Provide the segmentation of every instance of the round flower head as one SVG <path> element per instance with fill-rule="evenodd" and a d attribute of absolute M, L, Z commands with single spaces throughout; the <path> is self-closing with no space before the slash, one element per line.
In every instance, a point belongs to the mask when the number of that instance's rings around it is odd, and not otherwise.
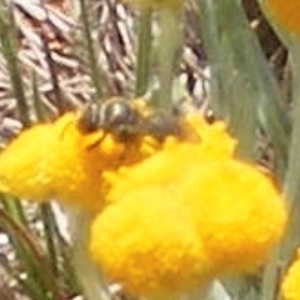
<path fill-rule="evenodd" d="M 298 249 L 298 253 L 297 258 L 292 264 L 289 268 L 286 274 L 283 279 L 280 289 L 281 299 L 284 300 L 299 300 L 300 298 L 300 249 Z"/>
<path fill-rule="evenodd" d="M 99 130 L 88 133 L 81 130 L 78 125 L 78 115 L 74 113 L 68 113 L 51 124 L 39 124 L 23 132 L 0 154 L 0 190 L 20 197 L 44 201 L 53 198 L 84 207 L 89 210 L 99 210 L 103 205 L 103 199 L 109 186 L 115 183 L 108 177 L 116 178 L 116 170 L 121 166 L 132 165 L 154 154 L 157 158 L 143 166 L 134 173 L 138 181 L 130 180 L 135 185 L 139 180 L 140 172 L 144 172 L 145 168 L 150 168 L 149 178 L 141 177 L 141 182 L 146 182 L 151 176 L 155 179 L 158 167 L 174 165 L 164 176 L 171 180 L 179 168 L 175 165 L 181 162 L 184 167 L 184 159 L 200 156 L 198 149 L 200 144 L 204 157 L 227 157 L 232 155 L 235 142 L 227 134 L 222 124 L 208 125 L 199 117 L 187 117 L 183 121 L 182 125 L 186 130 L 183 140 L 190 141 L 186 143 L 173 137 L 168 138 L 165 143 L 161 143 L 148 136 L 143 136 L 127 143 L 122 143 L 115 140 L 112 135 Z M 161 148 L 166 148 L 161 155 L 157 155 Z M 166 159 L 165 163 L 161 162 Z"/>
<path fill-rule="evenodd" d="M 237 142 L 234 138 L 230 136 L 226 129 L 226 124 L 222 121 L 217 121 L 212 124 L 210 124 L 203 118 L 198 114 L 193 112 L 186 114 L 185 121 L 192 129 L 188 131 L 197 135 L 200 139 L 202 151 L 201 152 L 205 155 L 212 157 L 219 158 L 224 158 L 233 157 Z M 192 139 L 192 137 L 189 138 Z"/>
<path fill-rule="evenodd" d="M 44 124 L 42 125 L 37 125 L 30 129 L 25 130 L 19 137 L 14 140 L 0 156 L 0 191 L 5 192 L 12 193 L 18 196 L 28 198 L 32 197 L 37 199 L 49 197 L 52 192 L 48 189 L 44 188 L 50 184 L 51 180 L 46 165 L 51 165 L 52 162 L 50 157 L 45 157 L 45 153 L 52 151 L 54 144 L 55 144 L 52 138 L 53 134 L 53 126 L 49 124 Z"/>
<path fill-rule="evenodd" d="M 184 207 L 177 203 L 170 201 L 172 196 L 167 189 L 151 186 L 136 191 L 123 197 L 120 201 L 109 206 L 100 214 L 96 218 L 92 226 L 90 238 L 90 251 L 93 259 L 110 279 L 122 284 L 126 291 L 134 295 L 155 297 L 173 295 L 204 285 L 210 280 L 206 267 L 206 259 L 196 229 L 189 219 Z"/>
<path fill-rule="evenodd" d="M 173 188 L 177 193 L 173 200 L 184 203 L 194 217 L 200 235 L 203 241 L 204 248 L 211 261 L 213 268 L 220 273 L 237 273 L 247 271 L 251 271 L 264 262 L 271 249 L 279 240 L 284 230 L 286 219 L 286 211 L 282 198 L 269 179 L 254 167 L 232 159 L 191 165 L 181 178 L 174 182 Z"/>
<path fill-rule="evenodd" d="M 201 164 L 210 161 L 227 159 L 233 156 L 234 149 L 237 142 L 227 134 L 225 124 L 219 121 L 211 126 L 198 116 L 189 114 L 186 118 L 187 125 L 191 126 L 186 133 L 186 141 L 171 139 L 167 140 L 162 149 L 153 154 L 148 158 L 133 166 L 120 168 L 119 172 L 105 172 L 104 176 L 111 186 L 111 189 L 107 198 L 114 201 L 124 194 L 141 186 L 152 184 L 167 185 L 175 181 L 177 177 L 181 177 L 190 166 L 197 163 Z"/>
<path fill-rule="evenodd" d="M 104 133 L 100 130 L 89 134 L 83 133 L 78 129 L 77 122 L 77 116 L 73 113 L 58 120 L 54 125 L 56 146 L 53 150 L 55 156 L 52 160 L 51 171 L 51 179 L 52 177 L 51 187 L 54 191 L 57 198 L 65 202 L 82 206 L 89 210 L 97 210 L 103 206 L 103 194 L 106 189 L 105 183 L 102 180 L 102 170 L 116 167 L 120 163 L 119 159 L 124 150 L 124 146 L 115 142 L 109 134 L 102 140 Z"/>
<path fill-rule="evenodd" d="M 20 197 L 43 201 L 48 200 L 53 197 L 68 203 L 82 206 L 89 210 L 99 209 L 103 204 L 101 196 L 106 189 L 105 182 L 102 181 L 102 170 L 111 169 L 118 167 L 121 163 L 128 164 L 139 160 L 144 154 L 135 147 L 125 148 L 124 144 L 118 143 L 109 135 L 104 136 L 104 132 L 100 130 L 89 134 L 81 132 L 77 125 L 77 115 L 69 112 L 51 124 L 36 125 L 20 134 L 0 155 L 0 190 Z"/>
<path fill-rule="evenodd" d="M 273 21 L 283 29 L 292 34 L 296 35 L 300 38 L 300 2 L 297 0 L 261 0 L 262 4 L 266 10 L 266 11 L 270 16 Z"/>

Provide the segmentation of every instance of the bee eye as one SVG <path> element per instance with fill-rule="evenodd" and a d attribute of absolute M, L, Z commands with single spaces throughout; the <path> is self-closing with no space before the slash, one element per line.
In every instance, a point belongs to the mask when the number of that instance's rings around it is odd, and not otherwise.
<path fill-rule="evenodd" d="M 78 127 L 81 131 L 86 132 L 92 132 L 99 129 L 100 125 L 100 120 L 99 107 L 95 104 L 91 104 L 87 106 L 86 106 L 83 111 L 82 111 L 78 121 Z"/>
<path fill-rule="evenodd" d="M 126 125 L 135 124 L 137 119 L 137 115 L 135 111 L 131 108 L 129 104 L 124 101 L 120 100 L 118 101 L 113 101 L 109 103 L 106 104 L 101 112 L 101 126 L 108 129 L 113 127 L 114 126 L 119 126 Z"/>

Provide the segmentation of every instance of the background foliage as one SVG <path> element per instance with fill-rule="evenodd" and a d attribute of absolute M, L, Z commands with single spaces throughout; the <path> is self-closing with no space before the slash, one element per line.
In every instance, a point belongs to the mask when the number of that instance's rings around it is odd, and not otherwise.
<path fill-rule="evenodd" d="M 152 63 L 136 55 L 136 48 L 142 53 L 149 48 L 149 15 L 140 15 L 126 4 L 114 0 L 74 1 L 27 1 L 12 0 L 8 2 L 1 0 L 0 7 L 0 140 L 2 148 L 23 128 L 39 121 L 50 120 L 70 109 L 77 109 L 87 102 L 118 95 L 130 98 L 142 94 L 148 88 L 143 79 L 145 68 Z M 186 96 L 204 113 L 211 116 L 213 110 L 215 115 L 231 121 L 230 129 L 241 141 L 240 153 L 248 158 L 257 160 L 277 174 L 278 181 L 282 182 L 286 169 L 288 153 L 288 139 L 290 131 L 289 108 L 291 101 L 291 84 L 287 50 L 273 32 L 254 0 L 244 0 L 242 7 L 216 5 L 216 11 L 204 13 L 204 18 L 199 16 L 199 11 L 206 9 L 205 1 L 199 1 L 199 8 L 194 5 L 187 5 L 184 14 L 185 29 L 179 67 L 174 77 L 179 86 L 178 97 Z M 0 300 L 29 299 L 74 299 L 82 293 L 72 265 L 68 235 L 62 228 L 61 223 L 53 214 L 58 210 L 47 204 L 40 206 L 25 204 L 1 194 L 0 219 Z M 275 290 L 267 283 L 274 274 L 271 264 L 264 274 L 260 273 L 243 280 L 228 283 L 229 290 L 241 299 L 253 299 L 264 290 L 266 294 Z M 263 106 L 258 126 L 255 118 L 253 123 L 249 117 L 254 110 L 254 98 Z M 234 67 L 243 75 L 245 70 L 249 71 L 246 77 L 240 76 L 234 80 L 229 75 Z M 220 39 L 213 31 L 222 25 L 227 39 Z M 273 76 L 270 85 L 266 69 L 270 70 Z M 150 87 L 155 86 L 155 78 L 150 78 Z M 224 71 L 215 73 L 221 65 Z M 262 288 L 261 279 L 264 275 L 265 280 Z M 242 52 L 248 48 L 248 55 Z M 248 57 L 255 57 L 254 63 Z M 239 57 L 231 53 L 244 55 Z M 267 83 L 261 84 L 267 77 Z M 237 101 L 242 97 L 245 101 Z"/>

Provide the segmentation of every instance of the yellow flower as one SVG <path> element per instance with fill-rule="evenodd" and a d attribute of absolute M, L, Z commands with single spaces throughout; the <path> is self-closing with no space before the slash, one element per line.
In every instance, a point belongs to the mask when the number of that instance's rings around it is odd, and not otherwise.
<path fill-rule="evenodd" d="M 24 197 L 42 198 L 51 196 L 51 191 L 49 190 L 45 191 L 45 187 L 50 184 L 51 180 L 46 166 L 51 164 L 52 162 L 50 157 L 45 158 L 45 153 L 52 152 L 54 143 L 52 138 L 53 134 L 53 127 L 49 124 L 44 124 L 42 125 L 38 125 L 23 132 L 20 137 L 13 141 L 7 149 L 0 156 L 0 190 L 3 192 L 7 192 Z"/>
<path fill-rule="evenodd" d="M 110 278 L 122 283 L 128 291 L 135 295 L 155 296 L 185 291 L 193 288 L 196 281 L 206 283 L 203 277 L 209 281 L 212 277 L 252 271 L 264 262 L 270 251 L 280 239 L 284 230 L 287 216 L 283 199 L 268 177 L 263 174 L 255 167 L 237 160 L 233 156 L 235 141 L 226 134 L 224 123 L 209 125 L 191 117 L 190 122 L 187 116 L 187 121 L 194 129 L 190 131 L 196 135 L 196 139 L 190 138 L 186 141 L 170 139 L 163 145 L 163 149 L 154 153 L 139 163 L 129 167 L 123 167 L 117 172 L 104 172 L 105 181 L 110 183 L 111 187 L 107 194 L 107 200 L 113 203 L 94 221 L 91 236 L 91 254 L 96 262 Z M 181 274 L 179 283 L 176 274 Z M 168 266 L 172 266 L 172 272 Z"/>
<path fill-rule="evenodd" d="M 77 115 L 73 113 L 68 113 L 51 124 L 39 124 L 21 133 L 0 155 L 0 190 L 21 197 L 36 200 L 44 201 L 56 198 L 65 202 L 81 206 L 89 210 L 97 210 L 103 206 L 103 194 L 106 190 L 106 186 L 102 179 L 102 170 L 117 168 L 122 163 L 127 164 L 135 162 L 146 154 L 135 146 L 126 148 L 124 144 L 117 143 L 109 134 L 98 144 L 104 133 L 100 130 L 89 134 L 81 132 L 77 125 Z"/>
<path fill-rule="evenodd" d="M 227 157 L 232 155 L 235 143 L 227 134 L 222 124 L 209 125 L 198 116 L 190 115 L 183 119 L 181 125 L 185 132 L 182 138 L 186 143 L 171 135 L 164 143 L 160 143 L 150 136 L 139 136 L 127 143 L 122 143 L 115 140 L 111 134 L 104 135 L 104 131 L 100 130 L 90 133 L 82 132 L 78 126 L 78 115 L 74 113 L 68 113 L 58 119 L 53 123 L 36 125 L 20 134 L 0 155 L 0 190 L 24 198 L 42 201 L 47 201 L 53 198 L 93 211 L 101 209 L 104 203 L 107 190 L 114 182 L 111 178 L 122 176 L 123 170 L 119 176 L 116 170 L 121 167 L 134 164 L 155 153 L 159 153 L 161 148 L 165 149 L 148 168 L 153 170 L 149 176 L 156 177 L 157 165 L 163 167 L 161 160 L 166 160 L 168 164 L 169 153 L 175 150 L 171 157 L 176 156 L 180 163 L 181 158 L 193 154 L 198 155 L 198 149 L 200 144 L 203 153 L 207 156 Z M 172 180 L 174 175 L 170 169 L 164 176 Z M 147 107 L 134 109 L 146 111 Z M 141 180 L 149 180 L 142 175 Z"/>
<path fill-rule="evenodd" d="M 196 163 L 191 165 L 169 189 L 173 189 L 176 194 L 173 199 L 182 203 L 189 209 L 194 218 L 206 252 L 210 258 L 214 269 L 221 274 L 245 272 L 253 270 L 264 262 L 270 251 L 280 239 L 283 233 L 287 217 L 284 203 L 280 194 L 269 179 L 255 168 L 245 163 L 231 159 L 220 161 L 212 161 L 201 164 Z"/>
<path fill-rule="evenodd" d="M 90 250 L 92 257 L 109 279 L 121 283 L 126 291 L 134 295 L 140 295 L 153 297 L 160 296 L 176 295 L 180 293 L 208 283 L 210 278 L 201 242 L 184 206 L 172 201 L 172 196 L 166 188 L 149 186 L 133 192 L 129 195 L 124 195 L 120 201 L 109 206 L 97 216 L 92 226 L 90 240 Z"/>
<path fill-rule="evenodd" d="M 200 140 L 202 149 L 201 152 L 209 157 L 224 158 L 232 157 L 236 148 L 237 144 L 237 140 L 230 136 L 226 129 L 227 129 L 226 124 L 222 121 L 217 121 L 212 124 L 207 123 L 207 121 L 198 114 L 194 112 L 191 112 L 186 115 L 184 120 L 187 125 L 192 127 L 188 130 L 186 134 L 188 137 L 188 131 L 190 134 L 188 141 L 194 140 L 192 134 L 197 135 Z"/>
<path fill-rule="evenodd" d="M 221 122 L 211 127 L 204 123 L 204 130 L 199 124 L 194 128 L 199 130 L 198 134 L 202 137 L 201 142 L 170 141 L 164 145 L 164 148 L 136 165 L 122 168 L 117 173 L 105 172 L 104 177 L 112 184 L 107 196 L 108 201 L 113 202 L 121 201 L 126 194 L 128 198 L 137 191 L 147 188 L 163 188 L 168 190 L 169 196 L 165 196 L 166 201 L 171 200 L 182 204 L 190 213 L 198 229 L 199 239 L 203 244 L 206 254 L 210 259 L 213 271 L 220 274 L 251 271 L 264 262 L 271 249 L 279 240 L 284 230 L 286 219 L 286 212 L 284 202 L 279 192 L 268 177 L 264 175 L 255 167 L 232 158 L 235 142 L 224 133 L 224 126 Z"/>
<path fill-rule="evenodd" d="M 199 144 L 178 143 L 155 154 L 136 165 L 122 170 L 118 174 L 110 175 L 107 179 L 113 183 L 107 197 L 110 202 L 122 201 L 124 195 L 130 196 L 138 190 L 151 187 L 168 189 L 169 195 L 165 197 L 166 201 L 172 200 L 183 204 L 193 218 L 207 255 L 211 260 L 212 268 L 218 273 L 235 273 L 254 270 L 258 266 L 263 263 L 272 248 L 279 240 L 284 230 L 286 219 L 286 212 L 284 203 L 280 194 L 267 176 L 263 175 L 257 168 L 229 157 L 217 156 L 205 152 Z"/>
<path fill-rule="evenodd" d="M 297 258 L 292 264 L 289 268 L 283 279 L 280 289 L 280 293 L 282 298 L 282 300 L 299 300 L 300 298 L 300 249 L 298 249 Z"/>
<path fill-rule="evenodd" d="M 261 0 L 261 1 L 265 8 L 272 18 L 279 26 L 287 31 L 300 37 L 300 2 L 297 0 Z"/>
<path fill-rule="evenodd" d="M 100 144 L 96 143 L 102 138 L 104 133 L 100 130 L 90 134 L 82 133 L 77 126 L 77 118 L 75 114 L 70 114 L 61 118 L 53 125 L 56 133 L 53 137 L 57 143 L 53 150 L 54 156 L 52 160 L 52 165 L 48 167 L 51 173 L 52 182 L 50 187 L 55 193 L 55 197 L 64 202 L 82 206 L 89 210 L 97 210 L 102 208 L 104 201 L 103 194 L 106 190 L 105 184 L 102 180 L 102 172 L 104 169 L 115 168 L 120 163 L 119 159 L 124 151 L 124 145 L 116 143 L 109 134 Z"/>
<path fill-rule="evenodd" d="M 139 163 L 128 167 L 121 167 L 118 172 L 104 172 L 103 176 L 110 184 L 111 188 L 106 198 L 110 201 L 114 201 L 124 194 L 124 192 L 128 193 L 131 189 L 133 190 L 137 189 L 141 186 L 158 183 L 162 185 L 166 185 L 175 181 L 177 177 L 181 177 L 190 166 L 196 163 L 201 164 L 211 160 L 220 160 L 227 159 L 233 156 L 234 150 L 237 142 L 227 134 L 225 124 L 221 122 L 217 122 L 212 125 L 208 124 L 197 115 L 189 114 L 186 118 L 185 123 L 181 126 L 187 126 L 187 130 L 185 140 L 179 140 L 171 138 L 166 141 L 161 150 L 152 155 L 150 159 L 145 159 Z"/>

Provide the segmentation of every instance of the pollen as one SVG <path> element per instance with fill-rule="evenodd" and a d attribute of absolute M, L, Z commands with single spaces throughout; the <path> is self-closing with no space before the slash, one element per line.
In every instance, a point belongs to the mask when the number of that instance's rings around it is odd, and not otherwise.
<path fill-rule="evenodd" d="M 52 196 L 51 190 L 44 188 L 51 184 L 51 178 L 47 166 L 52 164 L 52 154 L 45 157 L 45 153 L 54 148 L 56 142 L 52 139 L 53 135 L 53 127 L 49 124 L 45 124 L 41 125 L 37 125 L 32 128 L 25 131 L 9 145 L 7 149 L 0 154 L 0 191 L 8 193 L 12 193 L 21 197 L 29 198 L 31 197 L 39 199 Z"/>
<path fill-rule="evenodd" d="M 130 147 L 126 150 L 124 144 L 116 142 L 111 135 L 104 135 L 103 131 L 99 130 L 89 134 L 83 133 L 77 128 L 77 115 L 73 113 L 68 113 L 58 119 L 53 123 L 36 125 L 20 134 L 0 155 L 0 190 L 20 197 L 40 201 L 48 201 L 54 198 L 68 204 L 77 205 L 88 210 L 99 210 L 103 205 L 103 194 L 106 190 L 106 186 L 102 179 L 102 171 L 115 168 L 122 164 L 128 164 L 139 160 L 146 150 L 138 153 L 136 147 Z"/>
<path fill-rule="evenodd" d="M 119 283 L 132 295 L 140 295 L 153 297 L 173 295 L 207 284 L 210 277 L 206 258 L 201 241 L 198 237 L 194 224 L 190 222 L 189 214 L 181 204 L 171 201 L 172 195 L 164 188 L 149 186 L 134 192 L 109 206 L 97 216 L 92 226 L 90 241 L 90 251 L 93 258 L 109 279 Z"/>
<path fill-rule="evenodd" d="M 198 231 L 199 238 L 202 242 L 207 256 L 211 261 L 212 269 L 219 274 L 233 274 L 253 271 L 266 260 L 270 251 L 279 241 L 284 231 L 287 217 L 283 198 L 279 191 L 268 177 L 260 172 L 258 168 L 230 157 L 214 155 L 203 150 L 201 145 L 195 144 L 182 143 L 161 151 L 144 160 L 135 166 L 121 170 L 118 174 L 111 175 L 106 179 L 114 183 L 107 196 L 109 202 L 115 202 L 122 201 L 124 195 L 134 194 L 134 191 L 146 188 L 163 188 L 168 190 L 169 195 L 165 195 L 165 201 L 171 201 L 181 203 L 189 212 Z"/>
<path fill-rule="evenodd" d="M 207 123 L 197 115 L 188 115 L 185 120 L 187 129 L 185 140 L 180 140 L 172 138 L 167 139 L 160 150 L 152 154 L 149 159 L 145 159 L 134 165 L 129 166 L 123 165 L 117 172 L 105 171 L 103 177 L 109 182 L 111 187 L 107 197 L 108 201 L 114 201 L 127 192 L 132 189 L 137 189 L 144 185 L 160 183 L 162 185 L 166 185 L 170 184 L 183 175 L 188 168 L 195 163 L 200 165 L 208 161 L 222 160 L 230 158 L 234 156 L 234 152 L 237 142 L 226 131 L 226 125 L 222 122 L 217 122 L 211 125 Z"/>
<path fill-rule="evenodd" d="M 281 195 L 268 177 L 263 174 L 255 167 L 233 159 L 210 162 L 203 164 L 194 164 L 183 174 L 182 178 L 174 182 L 174 189 L 176 193 L 175 201 L 179 201 L 189 208 L 197 225 L 199 234 L 203 240 L 204 247 L 216 271 L 222 274 L 233 274 L 253 271 L 265 261 L 270 251 L 279 241 L 284 231 L 287 217 L 285 205 Z"/>

